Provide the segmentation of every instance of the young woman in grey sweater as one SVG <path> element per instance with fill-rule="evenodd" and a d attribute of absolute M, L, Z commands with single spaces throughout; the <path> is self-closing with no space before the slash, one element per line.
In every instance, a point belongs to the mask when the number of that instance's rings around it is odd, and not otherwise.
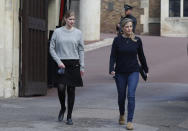
<path fill-rule="evenodd" d="M 74 12 L 70 11 L 67 11 L 64 17 L 65 22 L 65 26 L 63 26 L 55 30 L 52 36 L 50 44 L 50 54 L 57 64 L 59 69 L 61 68 L 65 71 L 64 72 L 63 74 L 58 74 L 57 72 L 58 91 L 58 95 L 61 106 L 61 107 L 58 118 L 59 121 L 62 121 L 64 117 L 64 114 L 66 110 L 65 102 L 66 96 L 66 89 L 68 95 L 67 106 L 68 104 L 67 122 L 65 122 L 69 125 L 73 125 L 72 118 L 72 114 L 75 98 L 75 87 L 79 87 L 83 86 L 82 78 L 81 77 L 84 73 L 84 44 L 81 31 L 77 29 L 73 26 L 75 22 L 75 17 Z"/>

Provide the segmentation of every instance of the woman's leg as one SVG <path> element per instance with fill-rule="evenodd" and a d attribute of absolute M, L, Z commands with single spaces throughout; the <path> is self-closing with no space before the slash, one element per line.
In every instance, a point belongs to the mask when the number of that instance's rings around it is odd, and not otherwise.
<path fill-rule="evenodd" d="M 66 96 L 66 85 L 62 84 L 59 84 L 58 87 L 58 96 L 61 106 L 61 110 L 66 110 L 65 102 Z"/>
<path fill-rule="evenodd" d="M 72 118 L 72 113 L 74 105 L 75 99 L 75 87 L 69 86 L 67 87 L 68 101 L 68 109 L 67 120 Z"/>
<path fill-rule="evenodd" d="M 66 109 L 65 103 L 66 95 L 66 85 L 62 84 L 58 84 L 58 97 L 61 105 L 61 109 L 59 113 L 58 120 L 61 121 L 63 120 L 65 111 Z"/>
<path fill-rule="evenodd" d="M 135 106 L 135 94 L 139 79 L 139 72 L 135 72 L 131 73 L 128 77 L 128 113 L 127 122 L 132 122 L 134 114 Z"/>
<path fill-rule="evenodd" d="M 120 116 L 123 116 L 125 112 L 125 106 L 126 92 L 127 81 L 127 77 L 126 74 L 122 75 L 123 74 L 116 74 L 115 78 L 118 94 L 118 102 L 119 108 Z"/>

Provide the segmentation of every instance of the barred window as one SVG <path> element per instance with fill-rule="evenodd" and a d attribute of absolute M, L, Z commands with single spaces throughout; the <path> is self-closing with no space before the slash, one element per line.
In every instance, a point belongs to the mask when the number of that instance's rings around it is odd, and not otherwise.
<path fill-rule="evenodd" d="M 180 17 L 180 0 L 169 0 L 169 16 L 172 17 Z M 186 1 L 187 1 L 188 0 L 186 0 Z"/>
<path fill-rule="evenodd" d="M 183 15 L 184 17 L 188 17 L 188 0 L 184 0 L 184 4 L 183 2 L 184 6 L 183 12 L 184 10 Z"/>

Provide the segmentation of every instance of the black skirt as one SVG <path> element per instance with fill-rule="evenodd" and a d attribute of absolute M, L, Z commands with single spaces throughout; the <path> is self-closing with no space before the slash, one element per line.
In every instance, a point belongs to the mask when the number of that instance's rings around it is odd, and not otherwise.
<path fill-rule="evenodd" d="M 80 65 L 79 60 L 62 60 L 62 61 L 65 66 L 65 71 L 63 75 L 59 75 L 56 70 L 57 78 L 57 83 L 62 84 L 69 85 L 67 86 L 82 87 L 83 85 L 83 83 L 82 78 L 80 72 Z"/>

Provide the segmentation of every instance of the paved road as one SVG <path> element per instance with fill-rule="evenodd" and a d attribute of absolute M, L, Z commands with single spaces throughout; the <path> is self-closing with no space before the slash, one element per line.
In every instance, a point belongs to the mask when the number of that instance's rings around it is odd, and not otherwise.
<path fill-rule="evenodd" d="M 108 68 L 110 47 L 105 47 L 92 51 L 86 53 L 86 73 L 84 77 L 84 81 L 85 85 L 84 88 L 77 88 L 77 94 L 75 108 L 73 116 L 74 124 L 73 126 L 68 126 L 63 123 L 56 122 L 60 106 L 56 96 L 56 90 L 54 89 L 49 90 L 48 96 L 43 97 L 23 98 L 4 100 L 0 100 L 0 130 L 7 131 L 29 130 L 34 131 L 40 131 L 44 130 L 49 131 L 101 131 L 121 131 L 125 130 L 125 126 L 119 126 L 118 123 L 117 93 L 114 81 L 108 74 Z M 150 37 L 142 37 L 143 39 L 145 53 L 150 69 L 150 80 L 146 83 L 140 81 L 137 91 L 137 98 L 135 120 L 135 131 L 188 131 L 188 83 L 187 79 L 188 71 L 187 69 L 188 65 L 187 49 L 186 48 L 188 41 L 186 38 L 172 38 Z"/>

